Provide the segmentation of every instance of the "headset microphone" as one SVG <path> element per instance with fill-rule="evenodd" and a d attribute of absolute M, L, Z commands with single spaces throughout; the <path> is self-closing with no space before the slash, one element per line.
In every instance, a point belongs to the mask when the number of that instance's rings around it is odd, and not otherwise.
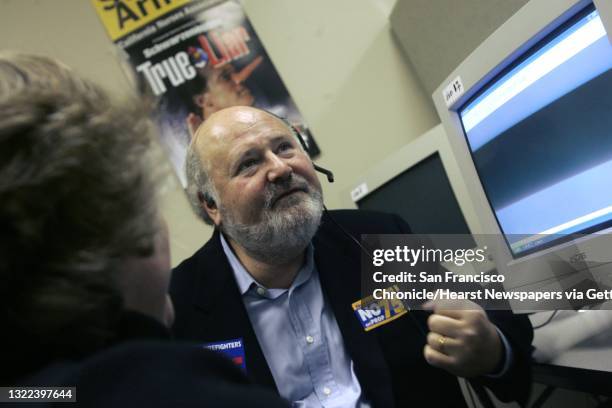
<path fill-rule="evenodd" d="M 300 143 L 304 150 L 304 151 L 308 153 L 308 146 L 303 135 L 301 134 L 295 126 L 291 124 L 285 119 L 277 116 L 277 117 L 290 126 Z M 331 171 L 317 165 L 313 163 L 314 169 L 319 172 L 326 176 L 329 183 L 334 183 L 334 176 Z"/>
<path fill-rule="evenodd" d="M 319 172 L 325 174 L 329 183 L 333 183 L 334 181 L 334 176 L 332 172 L 313 163 L 314 169 Z"/>

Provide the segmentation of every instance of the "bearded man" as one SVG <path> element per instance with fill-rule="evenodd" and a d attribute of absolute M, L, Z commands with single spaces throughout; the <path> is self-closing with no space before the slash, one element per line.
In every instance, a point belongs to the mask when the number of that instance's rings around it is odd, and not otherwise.
<path fill-rule="evenodd" d="M 468 377 L 475 383 L 488 386 L 500 399 L 525 401 L 529 389 L 528 360 L 532 332 L 527 320 L 505 312 L 490 317 L 482 309 L 454 310 L 434 308 L 434 312 L 413 312 L 414 319 L 402 317 L 370 331 L 364 331 L 350 306 L 360 298 L 360 249 L 353 237 L 378 233 L 410 233 L 409 227 L 397 216 L 357 211 L 324 211 L 321 187 L 312 162 L 301 146 L 294 131 L 282 120 L 264 111 L 249 107 L 233 107 L 216 112 L 198 129 L 189 149 L 186 164 L 188 191 L 192 204 L 203 220 L 215 226 L 213 237 L 198 251 L 174 270 L 170 290 L 176 313 L 174 332 L 178 338 L 193 340 L 222 349 L 238 343 L 247 375 L 255 382 L 270 387 L 299 407 L 320 407 L 465 406 L 456 376 Z M 420 333 L 423 327 L 429 330 L 426 340 Z"/>

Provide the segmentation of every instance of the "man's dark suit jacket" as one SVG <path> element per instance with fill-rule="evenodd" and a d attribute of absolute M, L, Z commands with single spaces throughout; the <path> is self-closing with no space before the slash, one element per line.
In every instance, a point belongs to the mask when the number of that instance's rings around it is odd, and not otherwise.
<path fill-rule="evenodd" d="M 426 329 L 427 312 L 411 311 L 416 320 L 406 315 L 368 332 L 364 331 L 354 314 L 351 304 L 360 299 L 360 249 L 348 234 L 360 240 L 360 234 L 410 234 L 410 229 L 402 219 L 396 216 L 379 213 L 349 210 L 324 213 L 322 224 L 313 239 L 315 258 L 323 292 L 334 313 L 366 399 L 372 402 L 374 407 L 456 407 L 465 405 L 456 377 L 442 370 L 430 366 L 423 357 L 425 339 L 417 324 Z M 173 330 L 177 338 L 205 343 L 239 338 L 243 338 L 246 357 L 247 375 L 256 383 L 276 389 L 275 383 L 250 322 L 230 266 L 221 246 L 219 232 L 215 231 L 213 237 L 191 257 L 180 264 L 173 272 L 170 291 L 175 305 L 176 318 Z M 490 388 L 502 401 L 517 400 L 523 403 L 527 398 L 530 385 L 530 370 L 529 359 L 533 332 L 528 320 L 508 312 L 497 312 L 488 314 L 494 324 L 504 333 L 512 348 L 513 360 L 508 372 L 499 379 L 483 378 L 471 380 Z"/>

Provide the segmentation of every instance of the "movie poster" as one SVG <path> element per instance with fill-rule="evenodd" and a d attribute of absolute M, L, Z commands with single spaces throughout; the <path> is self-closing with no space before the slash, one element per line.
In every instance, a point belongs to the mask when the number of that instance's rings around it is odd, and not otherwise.
<path fill-rule="evenodd" d="M 156 119 L 159 126 L 162 144 L 166 147 L 173 165 L 184 186 L 184 159 L 193 131 L 214 112 L 228 106 L 249 105 L 268 110 L 287 119 L 299 129 L 306 138 L 309 152 L 314 158 L 319 154 L 319 150 L 304 121 L 239 3 L 233 0 L 91 0 L 108 33 L 120 50 L 136 78 L 140 93 L 154 95 L 158 103 Z"/>

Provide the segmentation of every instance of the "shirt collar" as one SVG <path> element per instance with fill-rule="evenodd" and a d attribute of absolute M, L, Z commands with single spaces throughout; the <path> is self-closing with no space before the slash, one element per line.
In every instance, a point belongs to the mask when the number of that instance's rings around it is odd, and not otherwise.
<path fill-rule="evenodd" d="M 287 291 L 291 291 L 306 282 L 311 278 L 314 268 L 314 248 L 312 242 L 308 245 L 304 263 L 298 272 L 294 281 L 289 289 L 269 289 L 255 280 L 245 268 L 237 257 L 221 232 L 220 237 L 223 250 L 230 264 L 240 292 L 244 296 L 247 292 L 254 291 L 258 288 L 265 289 L 267 296 L 261 295 L 270 298 L 275 298 L 281 295 Z"/>

